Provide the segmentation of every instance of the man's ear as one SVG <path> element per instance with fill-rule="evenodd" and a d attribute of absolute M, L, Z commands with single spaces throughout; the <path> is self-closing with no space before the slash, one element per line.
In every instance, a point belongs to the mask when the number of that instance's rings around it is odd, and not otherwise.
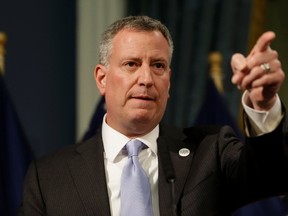
<path fill-rule="evenodd" d="M 105 94 L 106 84 L 106 75 L 107 71 L 106 67 L 100 64 L 96 65 L 94 72 L 94 78 L 96 82 L 96 84 L 101 95 L 104 95 Z"/>

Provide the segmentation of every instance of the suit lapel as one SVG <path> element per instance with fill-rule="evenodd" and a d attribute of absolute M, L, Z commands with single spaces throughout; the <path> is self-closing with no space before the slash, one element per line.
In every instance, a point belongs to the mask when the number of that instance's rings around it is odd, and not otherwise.
<path fill-rule="evenodd" d="M 105 173 L 103 153 L 104 151 L 100 132 L 94 137 L 88 141 L 82 144 L 77 148 L 75 156 L 69 163 L 69 168 L 80 198 L 88 215 L 111 216 Z M 161 215 L 172 215 L 172 209 L 173 205 L 172 198 L 172 188 L 170 183 L 166 179 L 163 166 L 167 165 L 165 160 L 163 164 L 163 154 L 162 156 L 158 148 L 164 147 L 166 148 L 174 170 L 175 176 L 175 203 L 177 203 L 180 198 L 186 180 L 188 175 L 189 169 L 185 169 L 184 167 L 191 166 L 193 155 L 193 151 L 187 156 L 182 158 L 179 154 L 179 150 L 182 148 L 192 149 L 184 140 L 186 137 L 182 131 L 169 128 L 160 125 L 160 135 L 157 141 L 159 156 L 159 207 Z"/>
<path fill-rule="evenodd" d="M 184 140 L 186 137 L 182 132 L 182 131 L 170 128 L 164 127 L 163 124 L 160 128 L 160 135 L 157 141 L 159 157 L 159 195 L 160 215 L 172 215 L 173 204 L 176 204 L 180 198 L 186 180 L 190 169 L 184 168 L 191 166 L 193 155 L 193 151 L 191 151 L 191 146 L 184 142 Z M 172 185 L 167 181 L 165 173 L 165 166 L 170 163 L 166 161 L 165 156 L 162 149 L 160 152 L 158 148 L 166 148 L 168 153 L 174 170 L 175 176 L 174 190 L 175 198 L 174 203 L 172 200 Z M 186 148 L 190 149 L 190 154 L 186 156 L 179 156 L 179 149 Z"/>
<path fill-rule="evenodd" d="M 104 164 L 103 151 L 104 153 L 103 144 L 101 138 L 101 133 L 97 133 L 96 137 L 94 137 L 88 141 L 80 145 L 77 149 L 75 157 L 70 161 L 69 166 L 71 173 L 73 179 L 81 200 L 83 204 L 88 215 L 101 215 L 110 216 L 110 209 L 106 181 Z"/>

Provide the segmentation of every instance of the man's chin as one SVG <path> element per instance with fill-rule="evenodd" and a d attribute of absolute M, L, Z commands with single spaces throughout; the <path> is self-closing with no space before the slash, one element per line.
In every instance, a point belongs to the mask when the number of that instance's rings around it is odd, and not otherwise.
<path fill-rule="evenodd" d="M 147 115 L 135 115 L 137 116 L 133 116 L 132 119 L 133 122 L 146 124 L 152 121 L 152 120 L 151 116 Z"/>
<path fill-rule="evenodd" d="M 131 116 L 130 114 L 131 119 L 135 119 L 137 121 L 151 121 L 155 115 L 153 110 L 145 109 L 137 108 L 139 109 L 134 109 L 130 112 Z"/>

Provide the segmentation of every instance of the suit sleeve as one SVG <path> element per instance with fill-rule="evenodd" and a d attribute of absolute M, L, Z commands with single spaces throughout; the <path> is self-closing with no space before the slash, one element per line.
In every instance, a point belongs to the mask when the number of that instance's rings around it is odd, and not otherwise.
<path fill-rule="evenodd" d="M 231 193 L 238 194 L 237 199 L 241 205 L 271 196 L 275 196 L 287 193 L 288 191 L 288 159 L 287 130 L 287 116 L 283 117 L 282 121 L 274 131 L 255 137 L 247 137 L 244 145 L 241 150 L 241 154 L 239 158 L 239 162 L 232 169 L 234 174 L 237 173 L 233 179 L 238 183 L 232 186 Z"/>

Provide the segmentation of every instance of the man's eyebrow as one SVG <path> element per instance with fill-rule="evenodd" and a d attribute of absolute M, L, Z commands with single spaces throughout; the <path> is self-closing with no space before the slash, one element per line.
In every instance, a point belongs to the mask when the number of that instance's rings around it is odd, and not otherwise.
<path fill-rule="evenodd" d="M 155 62 L 160 62 L 167 63 L 168 65 L 169 61 L 163 57 L 152 57 L 151 59 L 150 57 L 150 62 L 154 63 Z M 126 56 L 128 57 L 124 57 L 121 61 L 131 61 L 142 62 L 143 60 L 142 58 L 134 57 L 130 56 L 132 57 Z"/>
<path fill-rule="evenodd" d="M 164 59 L 166 58 L 160 57 L 158 58 L 152 58 L 152 60 L 150 61 L 155 62 L 163 62 L 168 63 L 168 60 Z"/>
<path fill-rule="evenodd" d="M 124 58 L 123 57 L 123 61 L 138 61 L 136 62 L 142 61 L 141 58 L 134 57 L 130 57 L 128 56 Z"/>

